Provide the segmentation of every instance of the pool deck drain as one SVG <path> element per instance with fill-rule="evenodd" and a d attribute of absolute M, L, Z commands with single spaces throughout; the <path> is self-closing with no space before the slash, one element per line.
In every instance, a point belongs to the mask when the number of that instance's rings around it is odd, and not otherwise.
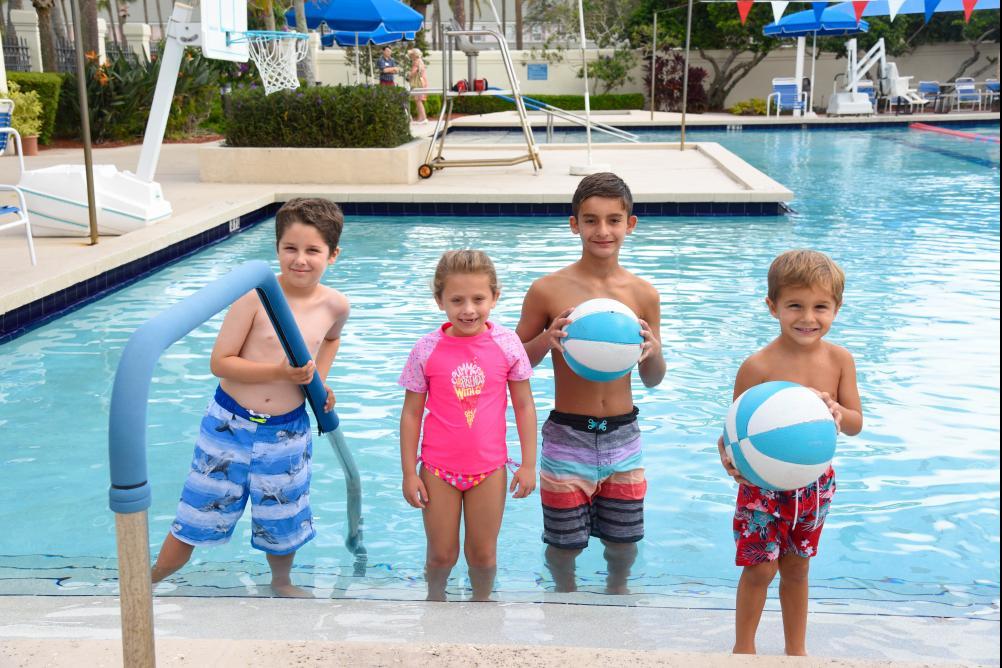
<path fill-rule="evenodd" d="M 598 666 L 628 663 L 637 666 L 825 666 L 932 665 L 999 665 L 999 623 L 978 620 L 814 613 L 809 618 L 809 646 L 813 659 L 784 659 L 780 613 L 767 611 L 760 627 L 758 649 L 764 655 L 757 660 L 727 655 L 733 640 L 733 611 L 528 603 L 430 603 L 409 601 L 174 598 L 157 597 L 153 603 L 160 665 L 292 665 L 294 657 L 330 665 L 428 665 L 515 665 L 564 666 L 586 661 Z M 7 665 L 84 665 L 116 665 L 120 660 L 119 601 L 114 597 L 14 597 L 0 597 L 0 663 Z"/>

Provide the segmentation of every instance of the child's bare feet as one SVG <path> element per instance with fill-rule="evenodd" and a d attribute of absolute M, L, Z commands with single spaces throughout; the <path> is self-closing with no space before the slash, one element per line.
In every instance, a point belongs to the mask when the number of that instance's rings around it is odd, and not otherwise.
<path fill-rule="evenodd" d="M 757 654 L 754 644 L 748 645 L 740 644 L 736 643 L 733 648 L 732 651 L 733 654 L 748 654 L 753 655 Z"/>
<path fill-rule="evenodd" d="M 629 588 L 624 584 L 607 584 L 605 591 L 606 594 L 619 595 L 629 595 L 631 592 Z"/>
<path fill-rule="evenodd" d="M 288 582 L 284 583 L 276 583 L 274 580 L 271 584 L 271 588 L 274 594 L 279 597 L 290 598 L 314 598 L 311 594 L 305 590 Z"/>

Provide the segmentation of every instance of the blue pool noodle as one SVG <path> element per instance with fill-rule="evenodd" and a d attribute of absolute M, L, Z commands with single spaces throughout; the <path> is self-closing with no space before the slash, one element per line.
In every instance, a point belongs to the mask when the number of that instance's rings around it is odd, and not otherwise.
<path fill-rule="evenodd" d="M 266 262 L 252 261 L 242 265 L 142 325 L 130 338 L 120 360 L 113 387 L 109 419 L 110 509 L 118 514 L 145 511 L 151 504 L 150 486 L 147 479 L 146 440 L 149 388 L 157 360 L 168 347 L 252 289 L 256 290 L 275 328 L 291 365 L 301 367 L 311 358 L 277 279 Z M 308 402 L 316 417 L 321 433 L 335 431 L 340 423 L 335 412 L 323 413 L 327 393 L 318 372 L 303 390 Z M 346 457 L 350 460 L 350 453 L 338 452 L 339 459 Z"/>

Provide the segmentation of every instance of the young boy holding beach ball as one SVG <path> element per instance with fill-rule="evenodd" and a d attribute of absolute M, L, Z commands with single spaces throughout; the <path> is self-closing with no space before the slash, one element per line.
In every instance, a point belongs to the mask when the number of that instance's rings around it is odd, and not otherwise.
<path fill-rule="evenodd" d="M 786 491 L 765 489 L 750 483 L 734 465 L 721 437 L 718 442 L 721 464 L 740 485 L 733 525 L 737 549 L 736 564 L 744 568 L 737 588 L 735 653 L 755 654 L 755 636 L 767 596 L 767 589 L 778 571 L 780 578 L 779 590 L 787 655 L 806 655 L 806 633 L 808 602 L 808 577 L 810 558 L 816 555 L 821 531 L 835 490 L 834 471 L 830 466 L 814 481 L 804 487 Z M 838 430 L 851 436 L 860 433 L 863 420 L 854 360 L 847 350 L 824 340 L 842 304 L 845 275 L 828 256 L 812 250 L 792 250 L 779 255 L 769 268 L 767 306 L 780 325 L 779 336 L 747 359 L 740 367 L 735 380 L 733 395 L 736 400 L 748 389 L 770 381 L 788 381 L 814 390 L 827 406 Z"/>
<path fill-rule="evenodd" d="M 542 429 L 542 457 L 540 461 L 540 484 L 547 563 L 558 592 L 575 591 L 575 560 L 594 535 L 602 541 L 608 566 L 607 593 L 628 594 L 627 579 L 637 554 L 636 543 L 644 537 L 643 504 L 647 486 L 641 459 L 640 430 L 632 397 L 630 368 L 613 380 L 590 380 L 571 369 L 564 346 L 573 309 L 585 301 L 603 298 L 619 301 L 640 319 L 634 322 L 639 376 L 647 388 L 660 384 L 667 370 L 660 343 L 660 297 L 654 286 L 620 266 L 619 255 L 627 236 L 637 227 L 637 217 L 632 214 L 632 194 L 624 181 L 608 172 L 589 175 L 580 182 L 573 197 L 570 230 L 581 238 L 582 256 L 571 265 L 536 280 L 526 294 L 517 332 L 534 367 L 551 352 L 555 379 L 555 407 Z"/>

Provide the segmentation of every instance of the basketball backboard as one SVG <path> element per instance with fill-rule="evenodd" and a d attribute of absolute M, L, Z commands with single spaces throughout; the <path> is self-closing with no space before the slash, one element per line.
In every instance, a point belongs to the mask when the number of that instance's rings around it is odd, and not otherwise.
<path fill-rule="evenodd" d="M 247 0 L 200 0 L 202 54 L 208 58 L 239 62 L 246 62 L 249 57 L 248 45 L 244 35 L 247 28 Z"/>

